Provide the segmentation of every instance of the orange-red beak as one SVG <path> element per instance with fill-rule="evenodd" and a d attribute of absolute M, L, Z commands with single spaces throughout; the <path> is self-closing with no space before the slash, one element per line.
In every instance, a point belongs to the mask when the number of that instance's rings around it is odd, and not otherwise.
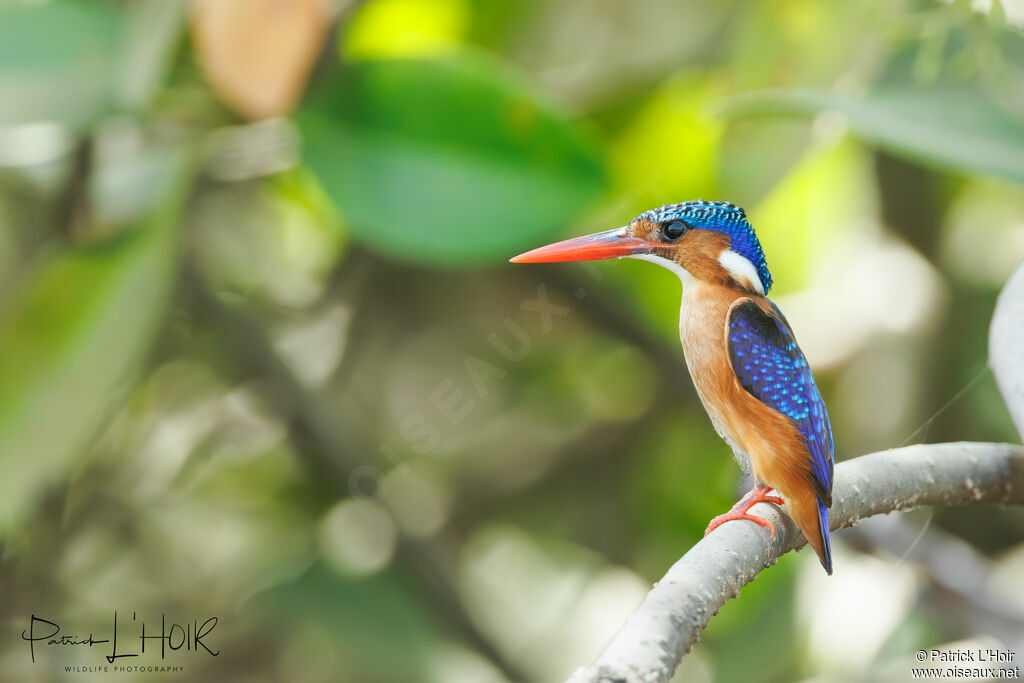
<path fill-rule="evenodd" d="M 623 227 L 565 240 L 529 251 L 509 260 L 514 263 L 537 263 L 599 260 L 645 253 L 650 253 L 657 244 L 628 235 L 627 228 Z"/>

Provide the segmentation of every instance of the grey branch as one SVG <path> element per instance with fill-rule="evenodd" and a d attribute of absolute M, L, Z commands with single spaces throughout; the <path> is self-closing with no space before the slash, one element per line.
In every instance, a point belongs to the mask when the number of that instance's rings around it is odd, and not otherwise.
<path fill-rule="evenodd" d="M 772 505 L 760 504 L 753 510 L 776 526 L 775 538 L 758 525 L 742 522 L 727 523 L 695 545 L 658 582 L 596 662 L 572 675 L 569 683 L 652 683 L 670 680 L 682 657 L 689 651 L 713 615 L 746 584 L 785 553 L 806 543 L 788 516 Z M 1024 448 L 1015 445 L 966 442 L 913 446 L 871 454 L 837 464 L 830 524 L 832 529 L 848 527 L 872 515 L 930 505 L 952 506 L 986 502 L 1024 504 Z"/>

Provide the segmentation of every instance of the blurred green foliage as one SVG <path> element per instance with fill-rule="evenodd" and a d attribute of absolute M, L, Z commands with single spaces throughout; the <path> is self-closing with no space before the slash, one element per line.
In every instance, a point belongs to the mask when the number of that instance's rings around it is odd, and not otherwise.
<path fill-rule="evenodd" d="M 99 116 L 110 111 L 117 80 L 118 50 L 123 34 L 123 16 L 107 5 L 70 2 L 53 2 L 35 6 L 25 3 L 5 3 L 0 9 L 0 83 L 5 101 L 0 108 L 0 122 L 15 123 L 57 120 L 76 129 L 87 128 Z"/>
<path fill-rule="evenodd" d="M 811 91 L 783 91 L 752 94 L 738 99 L 730 109 L 732 115 L 741 115 L 746 111 L 758 113 L 835 111 L 841 113 L 852 129 L 865 140 L 909 158 L 951 169 L 992 175 L 1019 182 L 1024 180 L 1024 131 L 1021 118 L 1003 110 L 977 91 L 948 84 L 923 86 L 903 84 L 899 86 L 891 85 L 855 99 Z"/>
<path fill-rule="evenodd" d="M 138 225 L 112 239 L 42 255 L 18 284 L 18 296 L 11 299 L 0 319 L 0 352 L 5 370 L 0 377 L 0 452 L 33 454 L 25 458 L 8 457 L 0 460 L 1 501 L 0 519 L 19 525 L 25 523 L 25 508 L 36 500 L 45 486 L 61 479 L 109 415 L 108 397 L 137 369 L 167 311 L 178 251 L 176 233 L 184 191 L 181 178 L 169 178 L 167 193 Z M 172 167 L 167 175 L 181 176 L 184 171 Z M 60 405 L 59 416 L 52 411 Z"/>
<path fill-rule="evenodd" d="M 114 609 L 189 619 L 217 614 L 219 657 L 182 656 L 179 680 L 558 681 L 595 656 L 647 590 L 741 491 L 740 472 L 693 395 L 676 337 L 680 287 L 674 275 L 641 262 L 511 268 L 506 258 L 547 241 L 622 224 L 651 206 L 695 198 L 731 200 L 748 209 L 778 283 L 772 293 L 793 323 L 829 405 L 840 459 L 911 441 L 1018 441 L 985 363 L 988 320 L 1000 285 L 1024 257 L 1024 23 L 1016 3 L 918 0 L 717 2 L 326 0 L 7 0 L 0 3 L 0 583 L 4 629 L 0 666 L 10 680 L 62 680 L 67 665 L 95 665 L 103 655 L 84 649 L 48 649 L 34 665 L 19 634 L 33 612 L 102 634 Z M 837 575 L 826 580 L 809 552 L 786 557 L 723 609 L 676 677 L 686 681 L 903 680 L 915 650 L 961 639 L 1023 643 L 1024 516 L 1019 510 L 975 509 L 903 516 L 835 534 Z M 981 576 L 978 595 L 957 591 L 949 576 Z"/>
<path fill-rule="evenodd" d="M 521 80 L 511 77 L 500 65 L 477 56 L 463 55 L 459 57 L 407 60 L 382 59 L 355 63 L 313 92 L 297 117 L 307 142 L 305 160 L 349 220 L 355 237 L 369 246 L 398 258 L 439 264 L 492 262 L 527 247 L 565 224 L 598 196 L 603 187 L 602 169 L 594 143 L 567 121 L 542 105 Z"/>

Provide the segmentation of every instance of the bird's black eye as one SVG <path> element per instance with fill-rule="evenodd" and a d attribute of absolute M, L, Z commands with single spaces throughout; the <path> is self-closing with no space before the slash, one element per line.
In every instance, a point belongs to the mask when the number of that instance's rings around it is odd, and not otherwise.
<path fill-rule="evenodd" d="M 668 241 L 674 241 L 684 234 L 690 226 L 682 220 L 674 220 L 663 224 L 661 232 L 664 239 Z"/>

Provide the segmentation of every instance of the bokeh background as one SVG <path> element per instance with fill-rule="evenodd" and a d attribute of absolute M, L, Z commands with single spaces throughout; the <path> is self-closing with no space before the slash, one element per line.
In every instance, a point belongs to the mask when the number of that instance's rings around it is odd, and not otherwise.
<path fill-rule="evenodd" d="M 1024 255 L 1024 5 L 1020 0 L 708 1 L 523 0 L 165 0 L 4 2 L 0 3 L 0 597 L 0 680 L 64 680 L 64 666 L 103 664 L 95 648 L 46 648 L 33 665 L 21 633 L 33 613 L 101 637 L 116 609 L 151 621 L 220 618 L 212 641 L 220 656 L 174 655 L 186 671 L 163 680 L 421 682 L 557 681 L 594 658 L 657 579 L 743 491 L 739 470 L 695 399 L 676 335 L 680 285 L 672 274 L 636 261 L 511 267 L 509 256 L 556 239 L 617 226 L 651 206 L 694 198 L 730 200 L 747 208 L 778 283 L 772 293 L 793 323 L 831 410 L 839 460 L 907 443 L 959 440 L 1019 441 L 986 366 L 987 327 L 998 289 Z M 893 515 L 835 534 L 836 576 L 827 578 L 810 552 L 786 556 L 724 608 L 680 670 L 678 682 L 906 680 L 917 649 L 964 641 L 1024 649 L 1024 514 L 995 506 Z"/>

